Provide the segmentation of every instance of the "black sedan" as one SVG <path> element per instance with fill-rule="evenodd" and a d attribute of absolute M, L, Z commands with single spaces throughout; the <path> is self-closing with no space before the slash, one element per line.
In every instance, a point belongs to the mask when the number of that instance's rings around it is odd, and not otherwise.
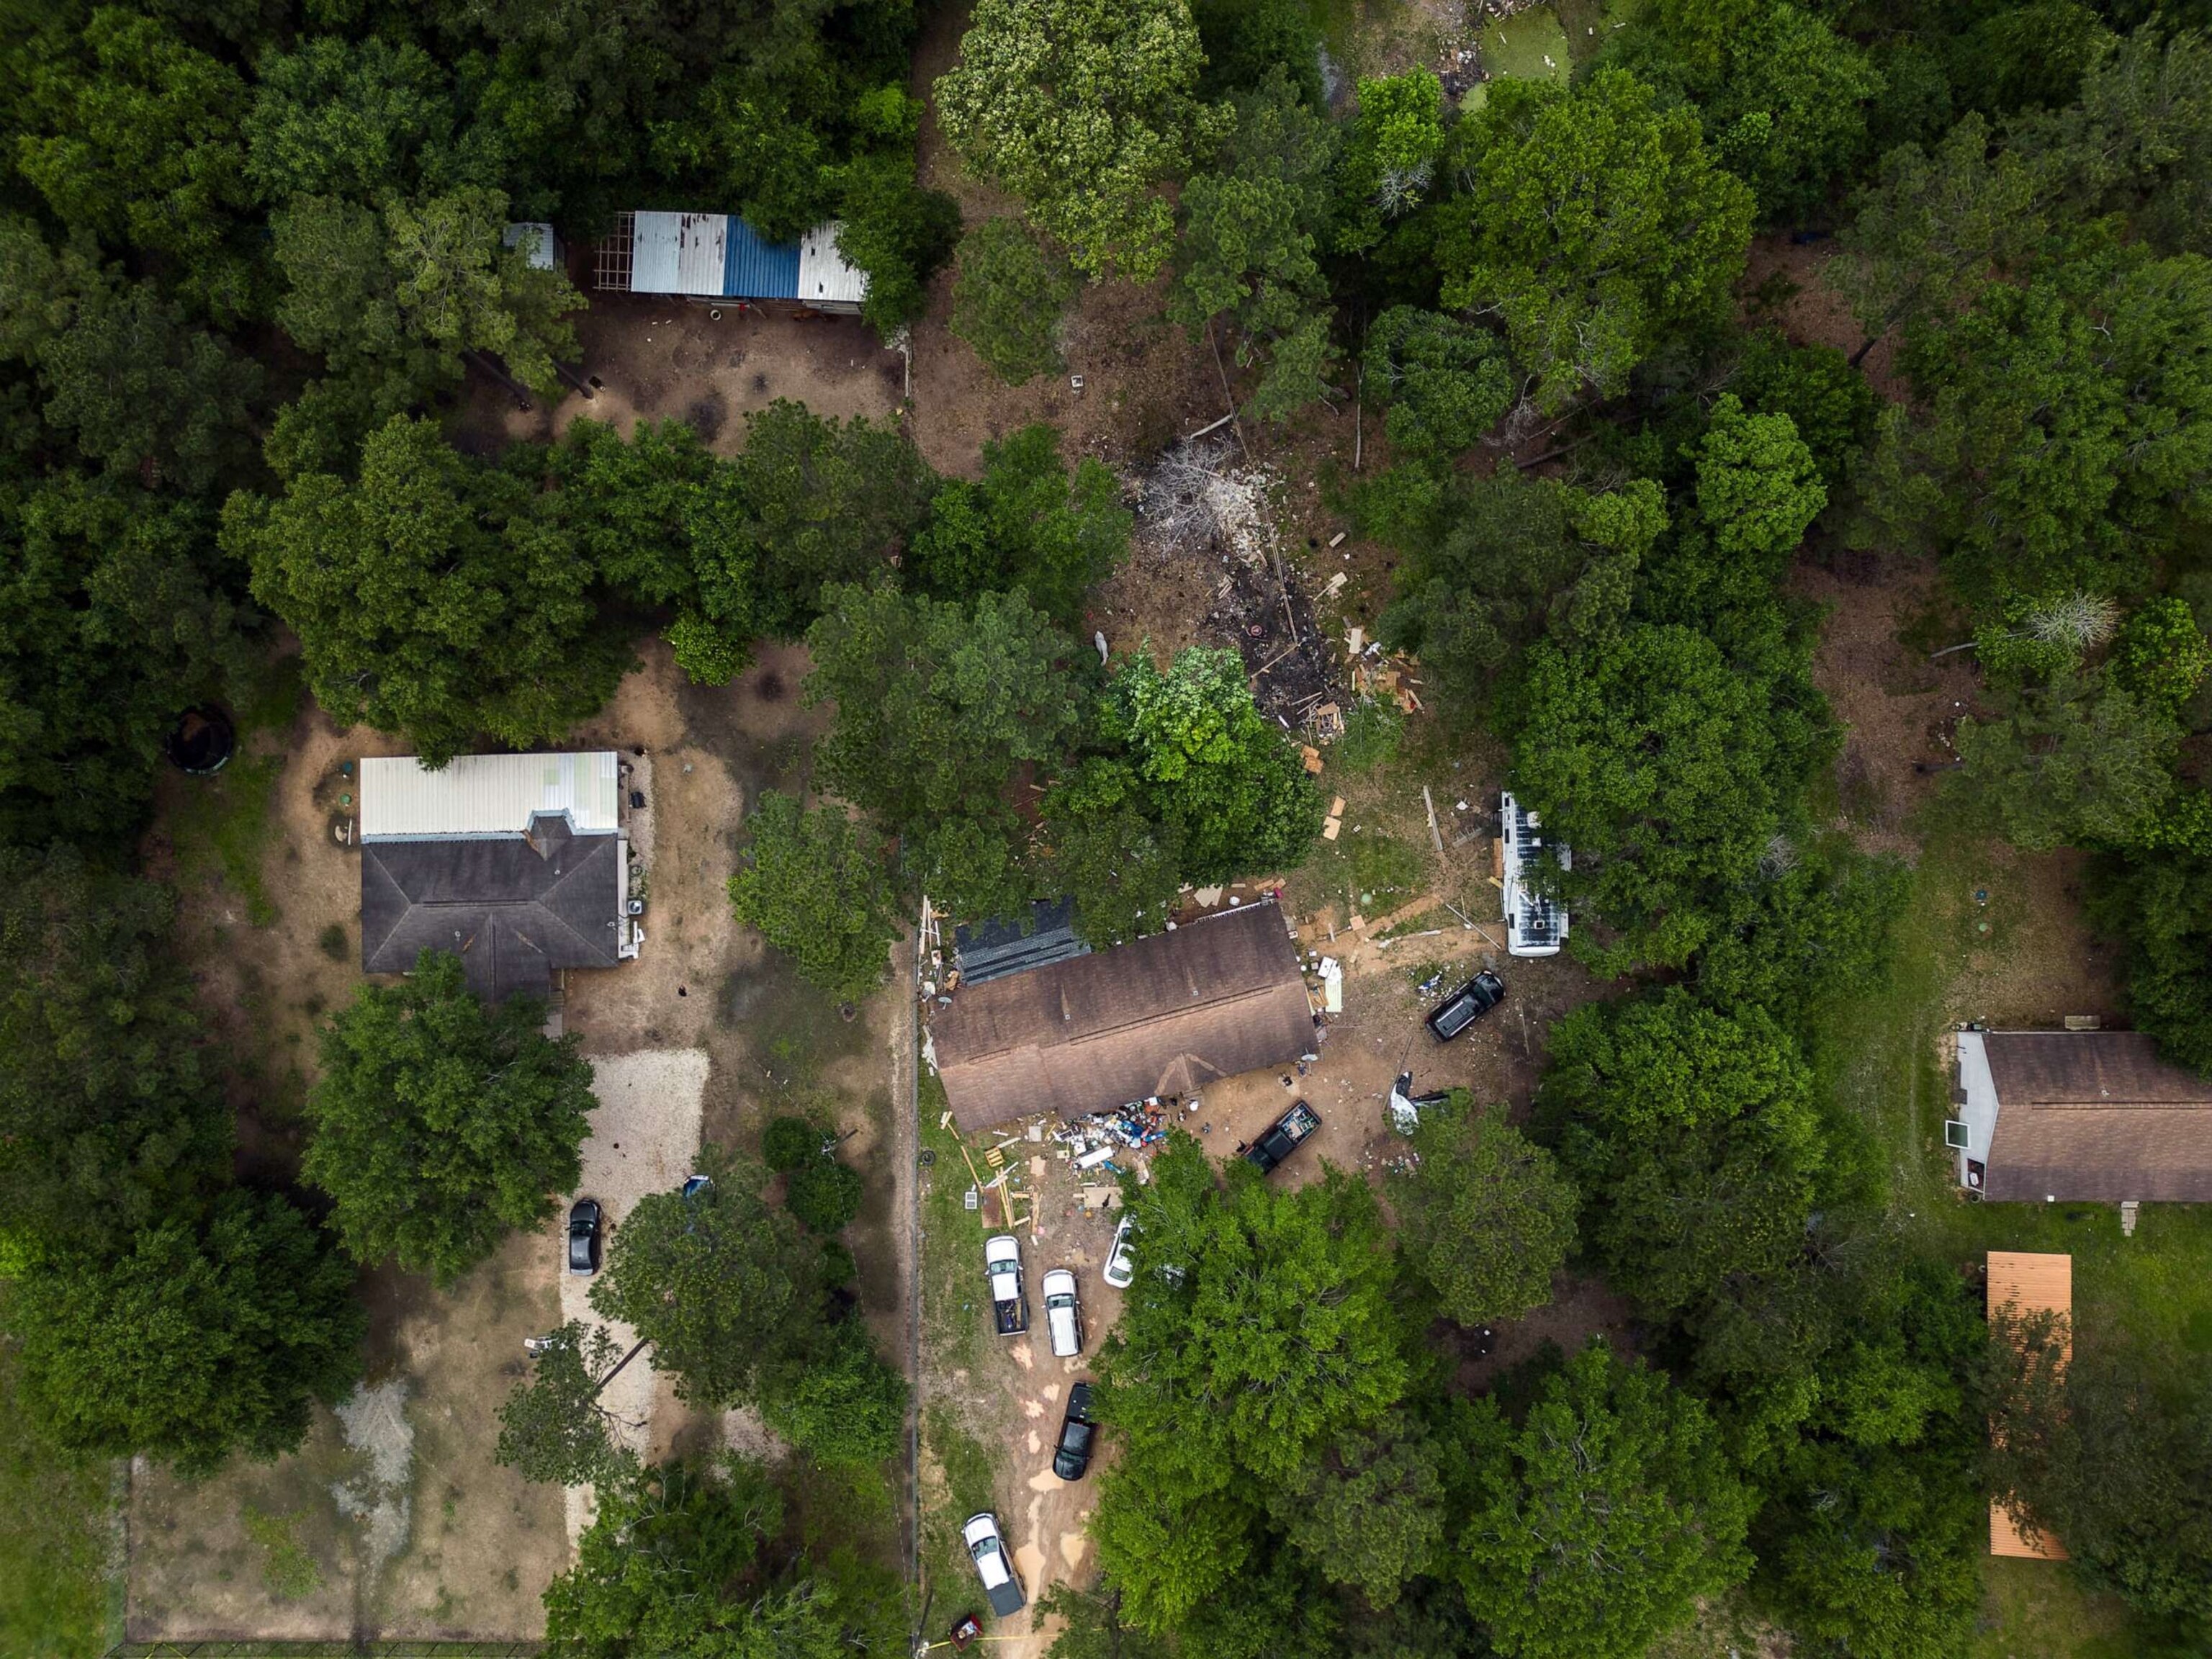
<path fill-rule="evenodd" d="M 601 1263 L 602 1206 L 595 1200 L 585 1196 L 576 1200 L 570 1212 L 568 1223 L 568 1270 L 572 1274 L 587 1276 L 597 1273 Z"/>
<path fill-rule="evenodd" d="M 1495 973 L 1485 969 L 1462 985 L 1425 1018 L 1425 1023 L 1437 1042 L 1450 1042 L 1504 999 L 1506 987 Z"/>
<path fill-rule="evenodd" d="M 1092 1389 L 1087 1382 L 1079 1382 L 1073 1386 L 1053 1462 L 1054 1473 L 1064 1481 L 1074 1481 L 1084 1478 L 1092 1455 L 1097 1431 L 1095 1419 L 1091 1415 Z"/>

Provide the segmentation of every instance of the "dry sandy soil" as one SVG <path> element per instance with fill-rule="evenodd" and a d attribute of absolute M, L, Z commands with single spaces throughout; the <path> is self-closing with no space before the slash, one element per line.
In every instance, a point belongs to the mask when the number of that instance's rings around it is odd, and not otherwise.
<path fill-rule="evenodd" d="M 127 1630 L 130 1639 L 529 1637 L 542 1626 L 541 1591 L 568 1555 L 560 1495 L 491 1463 L 496 1406 L 524 1367 L 522 1339 L 558 1322 L 553 1267 L 542 1238 L 519 1235 L 448 1294 L 435 1294 L 425 1281 L 383 1272 L 366 1276 L 373 1324 L 369 1381 L 334 1414 L 320 1411 L 302 1451 L 265 1466 L 238 1462 L 197 1485 L 142 1465 L 133 1470 L 128 1520 Z"/>
<path fill-rule="evenodd" d="M 725 307 L 717 321 L 706 307 L 672 297 L 592 292 L 588 310 L 576 315 L 580 372 L 602 382 L 590 397 L 567 389 L 556 401 L 521 410 L 504 390 L 473 374 L 453 428 L 457 444 L 489 452 L 513 441 L 555 438 L 578 417 L 611 422 L 627 435 L 639 420 L 684 419 L 717 453 L 733 455 L 744 447 L 744 416 L 785 398 L 800 402 L 820 416 L 894 419 L 903 393 L 906 365 L 898 353 L 886 349 L 872 328 L 854 318 L 812 314 L 799 318 Z"/>

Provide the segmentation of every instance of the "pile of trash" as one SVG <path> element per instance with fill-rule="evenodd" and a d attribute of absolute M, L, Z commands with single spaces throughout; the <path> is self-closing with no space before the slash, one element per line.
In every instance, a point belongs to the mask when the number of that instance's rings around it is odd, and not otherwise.
<path fill-rule="evenodd" d="M 1079 1168 L 1109 1167 L 1113 1148 L 1139 1149 L 1164 1144 L 1177 1103 L 1173 1100 L 1152 1097 L 1117 1109 L 1091 1114 L 1079 1122 L 1056 1133 L 1054 1137 L 1069 1146 Z M 1182 1108 L 1184 1111 L 1195 1110 L 1199 1102 L 1194 1098 Z"/>

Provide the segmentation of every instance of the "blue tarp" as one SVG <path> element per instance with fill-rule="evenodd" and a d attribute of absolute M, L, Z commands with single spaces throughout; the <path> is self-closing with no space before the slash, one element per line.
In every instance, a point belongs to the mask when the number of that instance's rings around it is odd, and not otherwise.
<path fill-rule="evenodd" d="M 724 297 L 754 299 L 797 299 L 801 250 L 798 243 L 768 243 L 743 219 L 732 215 L 727 221 L 726 258 L 722 293 Z"/>

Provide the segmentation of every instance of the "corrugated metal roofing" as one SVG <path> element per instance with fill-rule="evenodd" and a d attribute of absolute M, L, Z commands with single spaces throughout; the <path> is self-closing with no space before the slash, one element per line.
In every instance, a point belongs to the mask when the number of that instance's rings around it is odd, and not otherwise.
<path fill-rule="evenodd" d="M 514 222 L 506 225 L 502 233 L 502 245 L 508 249 L 524 248 L 527 263 L 533 268 L 550 270 L 555 267 L 555 238 L 552 225 L 544 222 Z"/>
<path fill-rule="evenodd" d="M 799 295 L 802 256 L 799 244 L 766 242 L 745 221 L 733 216 L 728 222 L 726 261 L 720 293 L 726 298 L 792 299 Z"/>
<path fill-rule="evenodd" d="M 640 211 L 634 215 L 634 253 L 630 290 L 640 293 L 677 294 L 715 297 L 721 295 L 727 258 L 729 216 L 715 214 Z"/>
<path fill-rule="evenodd" d="M 836 241 L 840 222 L 831 222 L 809 231 L 801 240 L 798 264 L 796 297 L 804 303 L 828 306 L 858 306 L 865 300 L 867 289 L 866 276 L 847 263 L 838 251 Z"/>
<path fill-rule="evenodd" d="M 613 750 L 583 753 L 458 757 L 437 772 L 426 769 L 416 757 L 366 758 L 361 763 L 361 830 L 362 841 L 491 838 L 520 839 L 529 830 L 534 815 L 561 814 L 576 835 L 613 833 L 618 827 L 618 760 Z"/>
<path fill-rule="evenodd" d="M 791 300 L 834 309 L 856 309 L 867 294 L 866 275 L 847 264 L 836 249 L 836 222 L 815 228 L 797 243 L 770 242 L 741 218 L 726 215 L 640 211 L 633 214 L 629 284 L 631 292 L 759 300 Z"/>

